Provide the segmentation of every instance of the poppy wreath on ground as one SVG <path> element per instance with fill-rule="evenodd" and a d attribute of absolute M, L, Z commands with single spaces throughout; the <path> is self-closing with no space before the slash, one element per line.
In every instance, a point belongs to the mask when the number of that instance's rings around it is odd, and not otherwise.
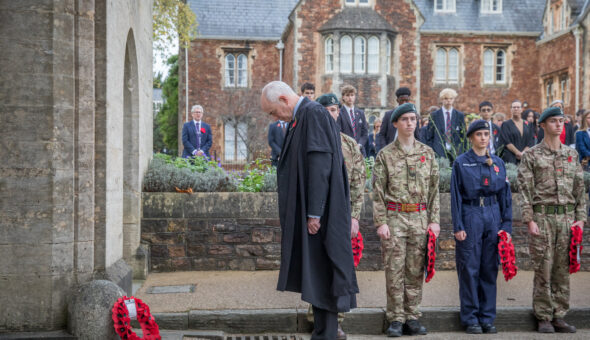
<path fill-rule="evenodd" d="M 571 229 L 572 233 L 571 238 L 569 254 L 569 273 L 572 274 L 577 272 L 580 270 L 581 264 L 580 255 L 583 248 L 582 245 L 582 239 L 583 231 L 577 226 L 572 226 Z"/>
<path fill-rule="evenodd" d="M 357 267 L 360 262 L 360 260 L 362 257 L 362 252 L 364 248 L 363 238 L 362 235 L 359 231 L 356 237 L 355 237 L 351 239 L 352 249 L 353 254 L 354 266 Z"/>
<path fill-rule="evenodd" d="M 151 340 L 161 340 L 158 326 L 150 312 L 148 305 L 144 303 L 138 298 L 123 296 L 116 301 L 112 310 L 112 318 L 114 322 L 114 327 L 117 334 L 124 340 L 138 340 L 142 339 Z M 143 337 L 140 338 L 132 329 L 130 322 L 131 321 L 128 309 L 125 302 L 127 300 L 134 300 L 137 313 L 137 319 L 143 331 Z"/>
<path fill-rule="evenodd" d="M 431 280 L 435 273 L 436 249 L 436 236 L 429 228 L 428 233 L 428 237 L 426 253 L 425 274 L 425 282 L 429 282 Z"/>
<path fill-rule="evenodd" d="M 508 281 L 514 277 L 517 273 L 518 267 L 516 266 L 516 262 L 514 246 L 511 240 L 506 232 L 502 230 L 498 233 L 499 239 L 498 245 L 498 249 L 502 266 L 502 270 L 506 281 Z"/>

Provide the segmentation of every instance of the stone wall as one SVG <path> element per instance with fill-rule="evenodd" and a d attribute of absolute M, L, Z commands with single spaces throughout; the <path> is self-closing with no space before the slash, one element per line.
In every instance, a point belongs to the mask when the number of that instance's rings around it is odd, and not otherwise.
<path fill-rule="evenodd" d="M 171 193 L 143 193 L 142 241 L 148 243 L 151 249 L 151 270 L 156 272 L 198 270 L 275 270 L 279 268 L 281 231 L 278 216 L 276 193 L 201 193 L 192 195 Z M 361 231 L 363 235 L 365 248 L 358 270 L 382 270 L 380 243 L 372 223 L 371 204 L 370 196 L 367 195 L 361 222 Z M 441 234 L 439 238 L 439 250 L 437 254 L 437 270 L 451 270 L 455 268 L 454 253 L 455 242 L 452 233 L 449 194 L 445 193 L 441 195 Z M 513 230 L 513 235 L 518 267 L 523 270 L 531 270 L 528 252 L 526 227 L 520 223 L 520 212 L 518 208 L 518 199 L 515 194 L 513 211 L 515 220 Z M 585 232 L 583 258 L 590 256 L 590 234 Z M 583 270 L 590 271 L 590 262 L 583 261 Z"/>

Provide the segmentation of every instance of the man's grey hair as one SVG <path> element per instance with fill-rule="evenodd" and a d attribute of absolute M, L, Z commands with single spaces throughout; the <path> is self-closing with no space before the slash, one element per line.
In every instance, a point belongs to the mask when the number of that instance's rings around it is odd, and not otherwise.
<path fill-rule="evenodd" d="M 269 102 L 274 103 L 278 103 L 280 95 L 287 95 L 291 96 L 293 95 L 297 95 L 290 86 L 285 83 L 281 81 L 272 81 L 265 86 L 262 90 L 262 94 Z"/>
<path fill-rule="evenodd" d="M 562 100 L 558 99 L 556 100 L 555 100 L 548 106 L 552 107 L 556 104 L 562 104 L 560 105 L 564 106 L 564 102 Z"/>
<path fill-rule="evenodd" d="M 204 110 L 202 106 L 200 105 L 193 105 L 191 108 L 191 112 L 192 112 L 197 109 L 200 109 L 204 114 Z"/>

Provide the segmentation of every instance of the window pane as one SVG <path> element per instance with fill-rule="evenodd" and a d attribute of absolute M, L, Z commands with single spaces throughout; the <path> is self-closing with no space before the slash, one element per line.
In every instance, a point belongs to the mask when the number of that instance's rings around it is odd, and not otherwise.
<path fill-rule="evenodd" d="M 436 4 L 436 9 L 438 10 L 442 10 L 443 8 L 443 1 L 445 0 L 435 0 Z"/>
<path fill-rule="evenodd" d="M 379 71 L 379 39 L 376 37 L 371 37 L 368 41 L 368 72 L 371 73 L 378 73 Z"/>
<path fill-rule="evenodd" d="M 446 9 L 450 11 L 455 11 L 455 0 L 446 0 L 447 9 L 446 7 Z"/>
<path fill-rule="evenodd" d="M 225 138 L 224 143 L 224 156 L 225 160 L 234 160 L 235 158 L 235 130 L 234 125 L 230 122 L 225 123 L 224 132 Z"/>
<path fill-rule="evenodd" d="M 386 41 L 386 70 L 387 74 L 391 74 L 391 42 L 388 38 Z"/>
<path fill-rule="evenodd" d="M 235 82 L 234 78 L 235 74 L 235 58 L 232 54 L 228 54 L 225 59 L 225 85 L 228 86 L 235 86 Z"/>
<path fill-rule="evenodd" d="M 492 50 L 488 49 L 487 48 L 484 52 L 484 82 L 485 84 L 489 84 L 493 83 L 493 69 L 494 65 L 493 64 L 494 54 Z"/>
<path fill-rule="evenodd" d="M 244 54 L 240 54 L 238 57 L 238 86 L 242 87 L 246 87 L 247 85 L 247 58 Z"/>
<path fill-rule="evenodd" d="M 356 37 L 355 39 L 354 52 L 355 58 L 354 63 L 354 67 L 355 73 L 363 73 L 365 70 L 365 56 L 366 52 L 365 47 L 365 42 L 364 38 L 360 37 Z"/>
<path fill-rule="evenodd" d="M 348 36 L 344 36 L 341 40 L 341 61 L 340 59 L 341 64 L 340 71 L 343 73 L 352 73 L 352 39 Z"/>
<path fill-rule="evenodd" d="M 359 3 L 368 3 L 368 0 L 359 0 Z"/>
<path fill-rule="evenodd" d="M 448 80 L 451 82 L 457 82 L 458 80 L 458 64 L 459 66 L 458 57 L 458 51 L 454 48 L 449 50 L 448 55 Z"/>
<path fill-rule="evenodd" d="M 442 48 L 437 49 L 436 64 L 436 80 L 439 81 L 446 81 L 446 50 Z"/>
<path fill-rule="evenodd" d="M 328 72 L 333 72 L 333 40 L 332 38 L 328 38 L 325 42 L 325 72 L 330 73 Z"/>
<path fill-rule="evenodd" d="M 497 53 L 496 62 L 496 81 L 501 83 L 505 82 L 505 54 L 503 50 L 499 50 Z"/>
<path fill-rule="evenodd" d="M 237 146 L 237 160 L 246 160 L 247 158 L 247 146 L 245 141 L 247 140 L 247 124 L 243 123 L 239 123 L 238 125 Z"/>
<path fill-rule="evenodd" d="M 346 3 L 355 3 L 355 0 L 346 0 Z"/>

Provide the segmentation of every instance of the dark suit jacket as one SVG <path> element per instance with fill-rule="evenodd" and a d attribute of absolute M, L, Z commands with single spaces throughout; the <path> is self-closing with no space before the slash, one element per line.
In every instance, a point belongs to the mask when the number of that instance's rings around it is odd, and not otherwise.
<path fill-rule="evenodd" d="M 356 117 L 356 130 L 357 134 L 355 139 L 349 113 L 344 106 L 342 106 L 338 117 L 337 121 L 340 126 L 341 132 L 353 138 L 361 145 L 361 149 L 363 156 L 366 156 L 365 146 L 367 142 L 368 138 L 368 124 L 363 110 L 361 110 L 355 107 L 354 110 Z"/>
<path fill-rule="evenodd" d="M 581 162 L 584 157 L 590 157 L 590 136 L 589 136 L 587 131 L 586 131 L 581 130 L 576 132 L 576 144 L 576 150 L 578 151 L 579 157 L 579 162 L 580 160 Z"/>
<path fill-rule="evenodd" d="M 445 116 L 442 108 L 431 114 L 426 135 L 426 144 L 432 148 L 439 157 L 446 157 L 446 148 L 444 140 L 445 136 Z M 463 113 L 454 109 L 453 109 L 451 117 L 451 131 L 452 129 L 451 143 L 457 153 L 453 156 L 456 157 L 466 151 L 467 138 L 465 136 L 466 131 L 464 117 Z"/>
<path fill-rule="evenodd" d="M 377 154 L 376 148 L 375 137 L 374 133 L 370 133 L 368 137 L 368 140 L 366 145 L 365 146 L 366 154 L 367 152 L 366 157 L 376 157 L 376 152 Z"/>
<path fill-rule="evenodd" d="M 277 121 L 270 124 L 268 128 L 268 142 L 271 149 L 271 159 L 274 165 L 278 160 L 280 155 L 284 140 L 284 135 L 281 126 L 280 122 Z M 289 123 L 284 123 L 287 124 Z"/>
<path fill-rule="evenodd" d="M 502 141 L 500 137 L 500 127 L 492 122 L 492 136 L 495 153 L 498 157 L 500 154 L 503 151 L 503 147 L 501 151 L 498 149 L 502 147 Z"/>
<path fill-rule="evenodd" d="M 186 157 L 193 156 L 193 153 L 196 148 L 198 135 L 196 129 L 195 123 L 191 120 L 183 125 L 182 134 L 182 142 L 184 147 L 182 157 Z M 204 152 L 207 157 L 210 157 L 209 153 L 212 143 L 212 132 L 210 126 L 206 123 L 201 120 L 201 130 L 206 130 L 204 133 L 201 131 L 200 136 L 200 149 Z"/>

